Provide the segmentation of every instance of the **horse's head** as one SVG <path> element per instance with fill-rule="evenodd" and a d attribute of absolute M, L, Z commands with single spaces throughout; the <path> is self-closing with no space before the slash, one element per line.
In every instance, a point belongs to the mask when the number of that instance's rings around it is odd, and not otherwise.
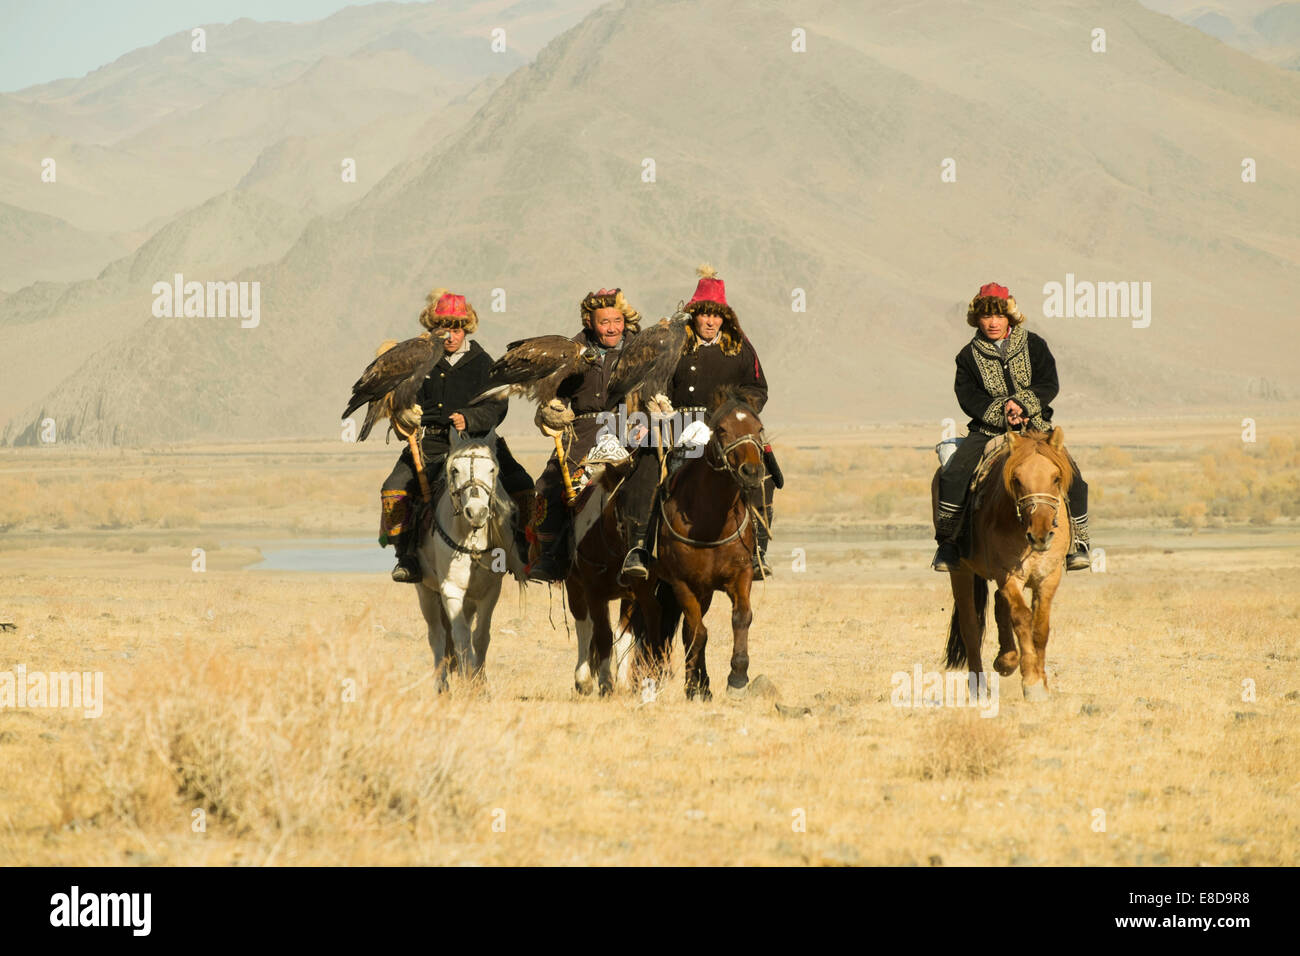
<path fill-rule="evenodd" d="M 1014 433 L 1009 434 L 1008 459 L 1003 471 L 1004 488 L 1015 503 L 1017 517 L 1033 550 L 1041 552 L 1049 550 L 1059 523 L 1059 514 L 1072 478 L 1072 469 L 1063 446 L 1063 431 L 1057 427 L 1049 435 L 1033 431 L 1018 436 Z"/>
<path fill-rule="evenodd" d="M 495 455 L 494 442 L 489 440 L 464 439 L 454 442 L 445 464 L 446 489 L 455 515 L 463 514 L 472 529 L 483 528 L 492 517 L 494 490 L 496 485 L 498 464 Z"/>
<path fill-rule="evenodd" d="M 760 492 L 765 473 L 763 450 L 765 439 L 760 419 L 737 388 L 724 387 L 717 390 L 708 424 L 712 433 L 706 453 L 706 460 L 714 469 L 729 471 L 743 492 L 752 494 Z"/>

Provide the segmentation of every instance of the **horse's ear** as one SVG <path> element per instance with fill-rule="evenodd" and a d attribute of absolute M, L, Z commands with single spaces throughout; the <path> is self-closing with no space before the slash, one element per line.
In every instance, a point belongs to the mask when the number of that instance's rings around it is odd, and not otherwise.
<path fill-rule="evenodd" d="M 1062 448 L 1063 442 L 1063 429 L 1057 427 L 1052 430 L 1052 433 L 1049 442 L 1049 446 L 1056 449 Z"/>

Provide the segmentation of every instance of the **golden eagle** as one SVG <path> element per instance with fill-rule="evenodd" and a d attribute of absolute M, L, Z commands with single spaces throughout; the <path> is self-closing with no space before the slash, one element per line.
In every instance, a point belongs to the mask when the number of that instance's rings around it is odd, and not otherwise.
<path fill-rule="evenodd" d="M 505 354 L 490 367 L 486 388 L 472 400 L 471 405 L 508 395 L 525 396 L 544 405 L 554 399 L 561 383 L 570 376 L 583 374 L 586 370 L 600 361 L 600 353 L 594 348 L 560 335 L 543 335 L 510 343 Z"/>
<path fill-rule="evenodd" d="M 389 343 L 381 345 L 376 357 L 353 386 L 351 399 L 341 417 L 346 419 L 363 404 L 369 403 L 364 423 L 360 431 L 358 440 L 365 440 L 377 420 L 388 418 L 415 404 L 422 383 L 442 356 L 446 333 L 426 332 L 397 344 Z"/>
<path fill-rule="evenodd" d="M 487 387 L 473 400 L 473 404 L 510 394 L 525 396 L 544 406 L 554 400 L 561 383 L 571 376 L 582 374 L 601 360 L 601 353 L 594 348 L 561 335 L 544 335 L 510 343 L 505 354 L 490 369 Z M 671 319 L 665 318 L 649 328 L 626 338 L 611 374 L 608 391 L 611 398 L 626 398 L 638 392 L 648 398 L 666 391 L 687 343 L 690 317 L 679 310 Z"/>

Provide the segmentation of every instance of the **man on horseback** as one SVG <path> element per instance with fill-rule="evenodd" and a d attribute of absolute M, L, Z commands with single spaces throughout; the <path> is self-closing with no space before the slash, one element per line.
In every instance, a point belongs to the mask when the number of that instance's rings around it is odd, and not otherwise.
<path fill-rule="evenodd" d="M 1046 433 L 1052 432 L 1050 403 L 1060 391 L 1055 361 L 1044 339 L 1022 327 L 1024 320 L 1007 288 L 992 282 L 983 286 L 968 306 L 967 323 L 978 330 L 970 342 L 956 357 L 955 391 L 961 409 L 971 417 L 967 435 L 941 471 L 938 508 L 934 518 L 938 548 L 932 566 L 937 571 L 959 571 L 961 558 L 957 544 L 961 532 L 967 490 L 989 440 L 1011 429 L 1027 428 Z M 1072 458 L 1073 476 L 1068 495 L 1073 546 L 1066 559 L 1067 570 L 1081 570 L 1090 567 L 1087 501 L 1087 488 Z"/>
<path fill-rule="evenodd" d="M 603 289 L 587 294 L 579 305 L 583 328 L 571 341 L 594 349 L 599 358 L 583 371 L 569 375 L 560 382 L 552 402 L 538 409 L 538 424 L 545 435 L 558 436 L 571 424 L 572 441 L 565 450 L 565 465 L 571 475 L 595 444 L 602 427 L 600 414 L 615 409 L 624 396 L 608 394 L 610 379 L 627 338 L 637 334 L 640 328 L 640 313 L 630 306 L 620 289 Z M 559 455 L 553 452 L 537 483 L 533 526 L 542 553 L 528 571 L 529 580 L 556 582 L 564 580 L 568 572 L 566 537 L 571 520 Z"/>
<path fill-rule="evenodd" d="M 443 354 L 419 387 L 417 403 L 393 414 L 394 428 L 402 437 L 419 428 L 422 468 L 432 483 L 439 478 L 450 447 L 451 431 L 481 438 L 504 419 L 508 404 L 505 398 L 470 406 L 468 402 L 482 391 L 493 359 L 470 337 L 479 326 L 476 312 L 464 297 L 439 288 L 427 295 L 427 304 L 418 319 L 429 332 L 444 334 Z M 398 559 L 392 575 L 394 581 L 419 584 L 422 574 L 417 553 L 418 529 L 413 526 L 410 502 L 419 491 L 411 450 L 408 444 L 382 487 L 381 547 L 393 543 Z M 501 481 L 519 509 L 521 529 L 528 512 L 533 479 L 512 456 L 503 438 L 497 438 L 496 451 Z M 437 499 L 438 489 L 434 488 L 430 497 Z"/>
<path fill-rule="evenodd" d="M 671 379 L 668 397 L 679 420 L 703 417 L 716 390 L 722 386 L 735 385 L 755 412 L 761 412 L 768 396 L 768 385 L 754 347 L 743 333 L 734 310 L 726 303 L 724 283 L 710 266 L 702 265 L 697 271 L 700 277 L 694 295 L 683 310 L 692 317 L 684 353 Z M 647 530 L 658 487 L 660 468 L 657 454 L 650 448 L 640 448 L 636 454 L 637 461 L 622 490 L 622 511 L 628 551 L 622 570 L 622 580 L 648 578 Z M 756 548 L 753 560 L 755 576 L 765 577 L 773 573 L 764 560 L 772 514 L 774 461 L 768 448 L 764 449 L 769 471 L 763 483 L 763 523 L 756 525 Z"/>

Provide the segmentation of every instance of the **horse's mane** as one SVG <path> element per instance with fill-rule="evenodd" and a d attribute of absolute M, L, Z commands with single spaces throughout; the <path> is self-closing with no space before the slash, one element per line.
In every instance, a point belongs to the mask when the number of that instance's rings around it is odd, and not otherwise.
<path fill-rule="evenodd" d="M 1035 454 L 1041 454 L 1048 458 L 1057 468 L 1061 476 L 1061 496 L 1068 495 L 1073 475 L 1073 469 L 1063 446 L 1053 446 L 1050 442 L 1051 434 L 1035 431 L 1027 431 L 1012 445 L 1008 443 L 1009 451 L 1002 452 L 1006 457 L 1002 472 L 1002 481 L 1004 489 L 1011 498 L 1016 497 L 1011 485 L 1014 473 L 1026 459 Z"/>
<path fill-rule="evenodd" d="M 746 398 L 743 389 L 735 385 L 724 385 L 718 387 L 714 392 L 711 400 L 709 417 L 706 423 L 711 430 L 716 428 L 717 423 L 737 409 L 744 411 L 758 419 L 758 415 Z"/>

